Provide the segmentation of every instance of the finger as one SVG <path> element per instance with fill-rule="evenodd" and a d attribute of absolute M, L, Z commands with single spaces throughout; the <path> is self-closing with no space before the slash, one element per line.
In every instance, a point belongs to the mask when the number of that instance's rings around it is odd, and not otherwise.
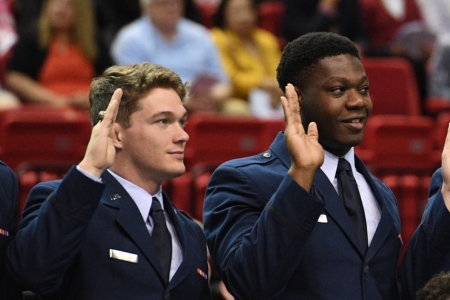
<path fill-rule="evenodd" d="M 444 168 L 444 166 L 447 162 L 447 160 L 450 155 L 450 123 L 448 129 L 447 133 L 443 150 L 442 157 L 442 165 Z"/>
<path fill-rule="evenodd" d="M 113 124 L 117 116 L 119 106 L 123 92 L 121 88 L 115 90 L 113 94 L 106 110 L 106 114 L 103 120 L 105 124 L 109 127 Z"/>
<path fill-rule="evenodd" d="M 286 87 L 286 98 L 288 99 L 289 107 L 292 113 L 292 118 L 293 116 L 294 121 L 298 121 L 297 115 L 298 116 L 299 116 L 300 108 L 298 100 L 298 96 L 293 85 L 292 84 L 288 84 Z"/>
<path fill-rule="evenodd" d="M 285 118 L 286 126 L 290 126 L 289 125 L 294 123 L 294 120 L 295 116 L 294 116 L 295 102 L 293 99 L 295 97 L 292 93 L 291 85 L 289 83 L 285 88 L 285 96 L 282 96 L 281 99 L 283 107 Z"/>
<path fill-rule="evenodd" d="M 448 129 L 445 141 L 444 147 L 444 151 L 450 149 L 450 122 L 448 128 Z"/>
<path fill-rule="evenodd" d="M 318 137 L 319 139 L 317 124 L 315 122 L 311 122 L 308 126 L 308 133 L 307 133 L 309 137 L 313 140 L 317 141 L 318 143 Z"/>
<path fill-rule="evenodd" d="M 286 126 L 288 124 L 289 120 L 288 121 L 288 116 L 290 113 L 290 111 L 288 101 L 286 97 L 285 96 L 281 96 L 280 99 L 281 101 L 284 114 Z"/>

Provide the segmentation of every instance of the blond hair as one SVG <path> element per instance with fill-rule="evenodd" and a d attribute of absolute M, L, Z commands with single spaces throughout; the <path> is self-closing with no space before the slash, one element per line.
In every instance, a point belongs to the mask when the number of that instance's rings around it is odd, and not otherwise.
<path fill-rule="evenodd" d="M 112 95 L 117 88 L 121 88 L 123 93 L 116 121 L 126 128 L 130 127 L 130 115 L 134 112 L 140 109 L 139 100 L 146 96 L 152 90 L 156 88 L 163 88 L 172 89 L 179 95 L 181 103 L 187 101 L 189 89 L 188 85 L 183 83 L 178 74 L 162 66 L 148 63 L 135 64 L 120 66 L 114 66 L 110 67 L 92 81 L 89 96 L 90 106 L 90 115 L 93 126 L 99 121 L 98 112 L 106 110 Z"/>

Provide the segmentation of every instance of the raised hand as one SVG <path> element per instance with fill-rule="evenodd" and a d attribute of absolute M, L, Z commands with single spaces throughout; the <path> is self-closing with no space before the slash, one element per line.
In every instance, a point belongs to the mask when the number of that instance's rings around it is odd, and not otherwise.
<path fill-rule="evenodd" d="M 91 136 L 84 158 L 79 164 L 82 169 L 99 178 L 105 169 L 111 166 L 114 161 L 116 152 L 113 144 L 114 138 L 114 127 L 113 125 L 115 121 L 119 107 L 120 101 L 123 93 L 121 89 L 117 89 L 112 96 L 111 100 L 106 111 L 106 115 L 104 116 L 103 121 L 99 121 L 93 128 Z"/>
<path fill-rule="evenodd" d="M 450 212 L 450 123 L 449 126 L 446 138 L 442 155 L 442 167 L 443 185 L 441 190 L 444 201 L 447 208 Z"/>
<path fill-rule="evenodd" d="M 286 96 L 281 97 L 286 123 L 285 136 L 286 143 L 291 157 L 291 166 L 288 172 L 298 184 L 308 191 L 310 190 L 315 173 L 322 164 L 324 159 L 324 152 L 322 147 L 318 141 L 318 132 L 316 123 L 313 122 L 308 125 L 308 133 L 305 133 L 300 114 L 301 109 L 298 96 L 292 84 L 286 85 Z"/>

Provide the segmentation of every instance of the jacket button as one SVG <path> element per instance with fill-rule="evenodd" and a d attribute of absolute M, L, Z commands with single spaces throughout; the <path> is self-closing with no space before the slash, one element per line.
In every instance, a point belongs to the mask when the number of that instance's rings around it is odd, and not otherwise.
<path fill-rule="evenodd" d="M 170 292 L 166 294 L 164 298 L 166 299 L 170 299 Z"/>
<path fill-rule="evenodd" d="M 367 274 L 369 271 L 369 267 L 367 264 L 364 268 L 363 272 L 365 273 L 363 274 Z"/>

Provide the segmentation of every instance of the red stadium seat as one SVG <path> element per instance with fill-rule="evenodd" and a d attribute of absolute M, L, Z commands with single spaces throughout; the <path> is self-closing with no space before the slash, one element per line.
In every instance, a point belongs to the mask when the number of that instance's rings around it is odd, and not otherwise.
<path fill-rule="evenodd" d="M 208 28 L 212 28 L 213 27 L 214 19 L 214 15 L 216 11 L 218 6 L 214 3 L 204 2 L 203 3 L 199 2 L 195 4 L 200 14 L 202 24 L 206 27 Z"/>
<path fill-rule="evenodd" d="M 417 115 L 421 115 L 420 98 L 417 83 L 414 75 L 414 71 L 410 63 L 406 60 L 402 58 L 373 58 L 363 57 L 362 62 L 370 83 L 370 93 L 373 104 L 373 108 L 372 115 L 384 114 Z"/>
<path fill-rule="evenodd" d="M 203 207 L 204 199 L 209 181 L 212 174 L 212 169 L 207 169 L 202 170 L 194 175 L 192 184 L 193 188 L 192 192 L 193 210 L 193 218 L 203 222 Z"/>
<path fill-rule="evenodd" d="M 411 174 L 396 175 L 394 174 L 388 174 L 380 178 L 393 192 L 396 197 L 402 225 L 402 230 L 401 234 L 403 242 L 402 253 L 404 252 L 415 230 L 419 224 L 428 198 L 427 194 L 431 176 L 427 175 L 423 176 L 418 176 Z"/>
<path fill-rule="evenodd" d="M 425 107 L 426 113 L 433 116 L 437 116 L 439 114 L 443 112 L 450 112 L 450 99 L 442 97 L 429 96 L 428 98 L 427 96 L 425 103 Z"/>
<path fill-rule="evenodd" d="M 47 164 L 22 164 L 17 172 L 20 190 L 19 203 L 19 218 L 21 215 L 24 207 L 29 193 L 32 188 L 39 182 L 53 180 L 63 178 L 68 171 L 72 165 L 69 163 L 51 163 Z"/>
<path fill-rule="evenodd" d="M 198 113 L 189 115 L 186 130 L 190 137 L 185 150 L 185 163 L 188 170 L 199 164 L 218 165 L 228 160 L 232 159 L 256 154 L 267 150 L 273 140 L 278 123 L 268 122 L 251 117 L 230 116 L 213 113 Z"/>
<path fill-rule="evenodd" d="M 430 118 L 422 116 L 382 115 L 376 115 L 369 118 L 365 131 L 363 142 L 355 148 L 356 152 L 366 164 L 375 174 L 379 174 L 383 172 L 409 172 L 418 171 L 428 173 L 432 171 L 437 167 L 434 157 L 433 146 L 434 140 L 433 136 L 434 132 L 434 121 Z"/>
<path fill-rule="evenodd" d="M 40 164 L 62 162 L 66 163 L 69 162 L 77 163 L 83 158 L 90 135 L 91 127 L 88 114 L 83 112 L 36 107 L 26 107 L 22 109 L 4 111 L 0 112 L 0 159 L 4 161 L 14 170 L 17 171 L 18 167 L 23 164 Z"/>
<path fill-rule="evenodd" d="M 185 172 L 182 176 L 168 180 L 164 182 L 162 187 L 164 191 L 169 197 L 174 205 L 179 209 L 183 211 L 192 217 L 194 216 L 193 203 L 192 205 L 191 196 L 192 192 L 191 191 L 192 180 L 190 172 Z"/>
<path fill-rule="evenodd" d="M 262 2 L 258 4 L 259 27 L 268 31 L 275 35 L 278 39 L 281 49 L 285 46 L 287 41 L 281 38 L 282 23 L 285 10 L 285 6 L 283 2 L 278 0 L 268 0 Z"/>

